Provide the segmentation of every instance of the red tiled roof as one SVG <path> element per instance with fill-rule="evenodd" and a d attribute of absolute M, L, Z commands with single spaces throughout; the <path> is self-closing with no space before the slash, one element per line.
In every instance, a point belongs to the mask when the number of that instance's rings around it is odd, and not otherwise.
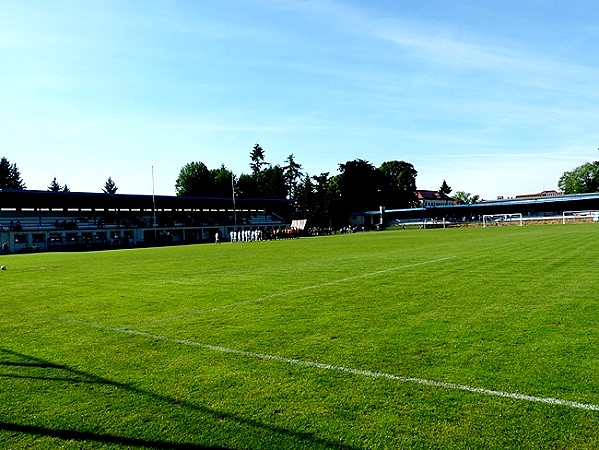
<path fill-rule="evenodd" d="M 448 196 L 437 191 L 425 190 L 417 190 L 416 192 L 418 200 L 443 200 L 450 201 L 453 199 L 452 198 Z"/>

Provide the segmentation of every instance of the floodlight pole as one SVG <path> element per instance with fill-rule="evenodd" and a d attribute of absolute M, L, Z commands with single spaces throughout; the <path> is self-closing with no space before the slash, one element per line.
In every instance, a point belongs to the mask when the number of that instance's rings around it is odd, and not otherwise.
<path fill-rule="evenodd" d="M 234 213 L 234 230 L 237 231 L 237 225 L 236 206 L 236 196 L 234 180 L 234 175 L 232 172 L 231 176 L 232 192 L 232 197 Z"/>
<path fill-rule="evenodd" d="M 154 169 L 152 164 L 152 190 L 153 210 L 153 223 L 155 239 L 156 239 L 157 235 L 157 231 L 156 226 L 157 228 L 156 217 L 156 206 L 155 199 L 154 178 Z"/>

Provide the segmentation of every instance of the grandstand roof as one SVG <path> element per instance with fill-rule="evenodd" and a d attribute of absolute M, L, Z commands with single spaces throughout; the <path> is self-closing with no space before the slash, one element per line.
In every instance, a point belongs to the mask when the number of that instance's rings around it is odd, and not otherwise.
<path fill-rule="evenodd" d="M 157 210 L 208 209 L 233 209 L 232 197 L 223 198 L 219 197 L 187 197 L 97 193 L 41 191 L 29 190 L 5 190 L 0 190 L 0 209 L 44 208 L 55 209 L 119 209 L 124 210 L 141 209 L 152 210 L 155 204 Z M 236 209 L 260 209 L 271 208 L 286 204 L 290 200 L 282 199 L 236 198 Z"/>
<path fill-rule="evenodd" d="M 599 192 L 595 193 L 532 197 L 508 199 L 499 199 L 491 201 L 484 201 L 476 204 L 440 205 L 426 207 L 403 209 L 389 209 L 385 211 L 387 216 L 396 217 L 424 217 L 447 216 L 462 216 L 519 212 L 524 214 L 531 213 L 551 212 L 560 213 L 564 211 L 581 210 L 599 210 Z M 381 214 L 379 210 L 356 213 L 352 215 L 376 215 Z"/>
<path fill-rule="evenodd" d="M 484 205 L 513 205 L 551 203 L 567 203 L 571 202 L 594 201 L 599 200 L 599 192 L 593 193 L 576 194 L 564 195 L 566 194 L 558 195 L 554 195 L 526 196 L 518 197 L 511 199 L 500 199 L 488 201 L 484 201 L 479 204 Z"/>

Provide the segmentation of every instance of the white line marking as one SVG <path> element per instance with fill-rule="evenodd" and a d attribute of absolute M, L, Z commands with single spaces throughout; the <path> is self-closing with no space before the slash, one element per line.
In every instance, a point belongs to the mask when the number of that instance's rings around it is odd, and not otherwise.
<path fill-rule="evenodd" d="M 170 321 L 174 321 L 198 315 L 212 312 L 242 305 L 261 302 L 274 298 L 307 291 L 334 285 L 353 280 L 375 276 L 391 272 L 449 260 L 455 258 L 455 255 L 442 258 L 394 267 L 373 272 L 356 275 L 324 283 L 302 287 L 272 294 L 254 299 L 246 300 L 206 309 L 193 311 L 186 314 L 158 319 L 151 321 L 136 324 L 133 326 L 141 326 L 148 325 Z"/>
<path fill-rule="evenodd" d="M 408 377 L 373 371 L 345 367 L 278 356 L 246 351 L 197 342 L 185 339 L 173 338 L 125 328 L 117 328 L 109 327 L 96 323 L 74 319 L 53 317 L 58 320 L 97 328 L 122 333 L 139 336 L 166 342 L 195 347 L 252 358 L 274 361 L 299 366 L 324 370 L 348 373 L 354 375 L 373 378 L 379 378 L 447 389 L 458 390 L 490 396 L 502 397 L 506 398 L 566 407 L 590 411 L 599 411 L 599 405 L 578 402 L 549 397 L 541 397 L 498 390 L 487 389 L 452 383 L 442 382 L 413 377 Z"/>

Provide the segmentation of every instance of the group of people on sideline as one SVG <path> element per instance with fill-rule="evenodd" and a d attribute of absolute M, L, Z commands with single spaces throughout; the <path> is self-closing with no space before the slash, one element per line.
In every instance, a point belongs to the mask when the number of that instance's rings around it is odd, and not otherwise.
<path fill-rule="evenodd" d="M 262 235 L 262 231 L 258 229 L 252 230 L 247 229 L 245 230 L 236 231 L 234 230 L 229 233 L 229 237 L 231 242 L 244 242 L 257 241 L 261 241 L 263 237 Z"/>
<path fill-rule="evenodd" d="M 267 230 L 255 229 L 233 230 L 230 232 L 228 237 L 230 242 L 234 243 L 243 242 L 248 242 L 268 240 L 289 239 L 299 238 L 299 230 L 294 228 L 284 228 L 280 229 L 275 229 Z M 221 232 L 215 232 L 215 243 L 221 243 Z"/>

